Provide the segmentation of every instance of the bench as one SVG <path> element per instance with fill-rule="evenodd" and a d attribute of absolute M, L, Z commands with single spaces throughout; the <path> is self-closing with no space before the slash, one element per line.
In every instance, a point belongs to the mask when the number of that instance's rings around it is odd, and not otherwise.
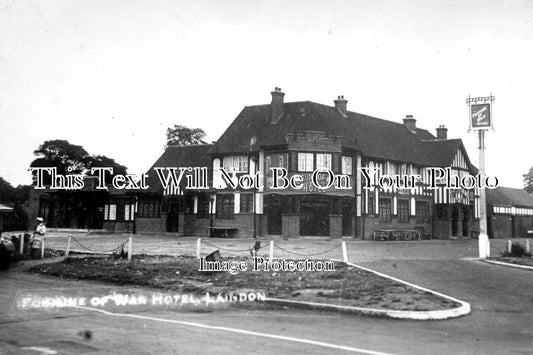
<path fill-rule="evenodd" d="M 228 227 L 219 226 L 215 227 L 205 227 L 207 231 L 207 236 L 210 238 L 214 238 L 218 237 L 223 238 L 230 238 L 238 229 L 234 227 Z"/>
<path fill-rule="evenodd" d="M 422 232 L 418 229 L 410 230 L 401 230 L 396 229 L 392 230 L 375 230 L 371 240 L 382 240 L 380 241 L 387 240 L 421 240 L 422 236 Z"/>

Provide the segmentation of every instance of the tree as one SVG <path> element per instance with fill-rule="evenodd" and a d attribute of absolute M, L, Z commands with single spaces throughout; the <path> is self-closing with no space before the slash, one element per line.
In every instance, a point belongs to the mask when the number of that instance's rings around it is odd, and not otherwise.
<path fill-rule="evenodd" d="M 204 130 L 200 128 L 190 128 L 180 125 L 174 125 L 174 128 L 167 128 L 167 146 L 176 145 L 186 145 L 207 144 L 203 139 L 207 136 Z"/>
<path fill-rule="evenodd" d="M 78 174 L 86 171 L 89 154 L 83 147 L 69 143 L 67 140 L 49 140 L 40 145 L 38 149 L 33 152 L 37 157 L 30 165 L 30 167 L 53 167 L 57 168 L 57 173 L 62 175 L 71 174 Z"/>
<path fill-rule="evenodd" d="M 127 168 L 117 162 L 113 159 L 102 155 L 91 156 L 82 146 L 72 144 L 66 140 L 52 140 L 43 142 L 34 153 L 37 157 L 30 165 L 30 167 L 55 167 L 59 175 L 78 174 L 87 175 L 92 167 L 109 167 L 113 168 L 113 175 L 127 173 Z M 49 185 L 51 181 L 49 174 L 44 174 L 44 184 Z M 113 176 L 107 177 L 106 175 L 106 180 L 110 180 Z M 35 173 L 33 178 L 35 182 Z"/>
<path fill-rule="evenodd" d="M 524 190 L 531 194 L 533 193 L 533 167 L 531 167 L 528 172 L 528 173 L 523 175 L 524 186 Z"/>
<path fill-rule="evenodd" d="M 29 186 L 21 185 L 15 188 L 8 182 L 1 177 L 0 178 L 0 202 L 13 207 L 13 213 L 8 213 L 3 216 L 3 229 L 8 231 L 13 230 L 23 230 L 27 229 L 27 212 L 24 205 L 29 195 Z"/>
<path fill-rule="evenodd" d="M 106 174 L 106 184 L 110 184 L 114 175 L 127 175 L 127 167 L 124 166 L 118 163 L 113 159 L 102 155 L 98 155 L 96 156 L 90 156 L 87 160 L 87 166 L 86 166 L 89 172 L 91 168 L 102 167 L 109 167 L 113 168 L 113 175 L 109 174 Z"/>

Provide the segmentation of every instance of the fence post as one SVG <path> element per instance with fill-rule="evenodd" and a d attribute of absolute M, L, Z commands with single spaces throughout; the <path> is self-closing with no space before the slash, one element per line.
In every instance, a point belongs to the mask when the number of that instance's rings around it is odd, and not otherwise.
<path fill-rule="evenodd" d="M 132 257 L 133 245 L 132 247 L 133 239 L 133 235 L 130 235 L 128 243 L 128 261 L 130 262 L 132 261 Z"/>
<path fill-rule="evenodd" d="M 343 260 L 346 264 L 348 262 L 348 258 L 346 244 L 344 240 L 341 243 L 342 246 Z"/>
<path fill-rule="evenodd" d="M 269 252 L 269 263 L 272 263 L 273 262 L 274 246 L 274 241 L 272 240 L 270 241 Z"/>
<path fill-rule="evenodd" d="M 43 236 L 41 240 L 41 259 L 44 259 L 44 249 L 45 237 Z"/>
<path fill-rule="evenodd" d="M 526 241 L 526 252 L 529 253 L 530 253 L 530 242 L 528 238 Z"/>
<path fill-rule="evenodd" d="M 508 254 L 509 253 L 511 253 L 512 244 L 511 240 L 508 240 L 507 247 Z"/>
<path fill-rule="evenodd" d="M 65 256 L 67 258 L 69 257 L 71 242 L 71 240 L 72 234 L 69 234 L 68 236 L 66 249 Z"/>
<path fill-rule="evenodd" d="M 19 239 L 20 243 L 19 250 L 20 255 L 23 255 L 24 251 L 24 243 L 25 233 L 21 233 L 20 236 L 20 241 Z"/>
<path fill-rule="evenodd" d="M 197 239 L 196 254 L 196 258 L 200 259 L 201 251 L 201 238 L 199 238 Z"/>

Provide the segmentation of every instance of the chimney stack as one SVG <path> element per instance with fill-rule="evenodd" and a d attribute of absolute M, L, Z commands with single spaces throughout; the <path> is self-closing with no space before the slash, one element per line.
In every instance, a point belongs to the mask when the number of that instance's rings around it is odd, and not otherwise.
<path fill-rule="evenodd" d="M 271 92 L 272 97 L 271 106 L 271 112 L 270 123 L 273 124 L 277 123 L 282 116 L 284 112 L 283 104 L 284 104 L 284 94 L 279 87 L 275 87 L 274 91 Z"/>
<path fill-rule="evenodd" d="M 446 140 L 447 138 L 447 131 L 448 129 L 443 125 L 441 125 L 436 129 L 437 133 L 437 139 L 442 140 Z"/>
<path fill-rule="evenodd" d="M 403 120 L 404 124 L 412 133 L 416 133 L 416 119 L 413 118 L 413 115 L 406 115 L 406 116 Z"/>
<path fill-rule="evenodd" d="M 346 118 L 347 116 L 347 100 L 345 100 L 343 95 L 340 95 L 334 102 L 336 108 L 342 116 Z"/>

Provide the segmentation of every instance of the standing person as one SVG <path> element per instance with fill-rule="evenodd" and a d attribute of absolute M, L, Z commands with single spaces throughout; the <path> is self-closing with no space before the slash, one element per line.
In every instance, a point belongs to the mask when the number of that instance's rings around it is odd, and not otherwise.
<path fill-rule="evenodd" d="M 41 246 L 44 241 L 46 232 L 46 227 L 43 218 L 39 217 L 37 217 L 37 221 L 38 225 L 37 225 L 33 234 L 32 243 L 31 242 L 32 252 L 32 256 L 36 256 L 35 255 L 36 250 L 41 249 Z"/>
<path fill-rule="evenodd" d="M 35 229 L 34 235 L 36 235 L 44 238 L 44 237 L 46 233 L 46 227 L 43 218 L 39 217 L 37 217 L 37 222 L 38 224 Z"/>

